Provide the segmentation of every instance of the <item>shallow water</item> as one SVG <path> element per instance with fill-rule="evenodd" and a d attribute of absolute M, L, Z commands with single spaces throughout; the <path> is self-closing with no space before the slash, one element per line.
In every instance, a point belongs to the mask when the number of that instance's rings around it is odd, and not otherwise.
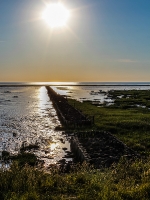
<path fill-rule="evenodd" d="M 45 87 L 37 86 L 35 87 L 4 87 L 0 88 L 0 155 L 3 150 L 8 151 L 13 155 L 18 154 L 19 150 L 23 143 L 27 146 L 30 144 L 36 144 L 40 146 L 40 150 L 32 150 L 32 152 L 36 154 L 38 158 L 44 161 L 45 168 L 51 164 L 57 163 L 67 153 L 61 148 L 67 148 L 67 151 L 70 151 L 70 144 L 66 135 L 61 132 L 63 131 L 54 131 L 55 127 L 60 125 L 56 112 L 47 94 L 47 91 Z M 66 158 L 66 162 L 72 159 Z"/>
<path fill-rule="evenodd" d="M 55 131 L 55 127 L 60 125 L 56 112 L 47 94 L 47 89 L 43 86 L 26 87 L 22 86 L 23 87 L 0 87 L 0 159 L 1 157 L 1 152 L 5 150 L 5 151 L 9 151 L 12 155 L 18 154 L 19 150 L 23 143 L 27 146 L 27 145 L 32 144 L 36 144 L 40 146 L 40 150 L 32 150 L 32 152 L 36 154 L 40 160 L 44 160 L 44 166 L 47 167 L 51 164 L 55 164 L 56 163 L 67 155 L 67 151 L 70 151 L 70 144 L 65 134 L 61 131 Z M 60 94 L 69 96 L 80 101 L 89 100 L 96 101 L 100 103 L 107 102 L 111 104 L 112 100 L 107 98 L 107 90 L 118 90 L 143 89 L 147 90 L 150 89 L 150 86 L 130 86 L 126 85 L 122 86 L 76 86 L 53 86 L 52 88 Z M 70 158 L 64 158 L 68 161 L 73 160 Z M 0 162 L 0 168 L 3 164 L 3 162 Z M 9 166 L 8 164 L 5 164 L 5 168 Z"/>
<path fill-rule="evenodd" d="M 52 86 L 53 89 L 58 93 L 62 95 L 65 95 L 69 97 L 77 100 L 81 102 L 85 101 L 83 100 L 88 100 L 97 102 L 102 103 L 106 102 L 109 103 L 109 104 L 113 102 L 110 98 L 107 97 L 107 92 L 111 90 L 134 90 L 132 89 L 139 90 L 150 90 L 150 86 L 144 86 L 146 85 L 141 86 L 137 85 L 132 86 L 126 85 L 105 85 L 104 86 L 100 85 L 95 86 L 90 85 L 84 86 L 80 86 L 74 85 L 76 86 Z"/>

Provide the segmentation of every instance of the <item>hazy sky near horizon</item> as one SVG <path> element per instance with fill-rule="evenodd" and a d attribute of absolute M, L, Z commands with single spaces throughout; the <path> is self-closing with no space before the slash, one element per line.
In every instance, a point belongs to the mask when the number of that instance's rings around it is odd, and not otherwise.
<path fill-rule="evenodd" d="M 58 2 L 55 0 L 51 1 L 45 0 L 0 0 L 0 82 L 7 81 L 40 81 L 44 82 L 57 81 L 69 81 L 73 82 L 78 81 L 150 81 L 150 0 L 61 0 L 64 4 L 71 12 L 71 16 L 67 24 L 67 27 L 54 29 L 52 30 L 41 17 L 42 13 L 46 6 L 44 2 Z"/>

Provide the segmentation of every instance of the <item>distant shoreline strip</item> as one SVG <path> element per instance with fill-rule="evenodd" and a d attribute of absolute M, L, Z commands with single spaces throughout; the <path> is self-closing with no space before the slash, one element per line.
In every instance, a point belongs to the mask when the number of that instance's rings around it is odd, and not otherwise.
<path fill-rule="evenodd" d="M 96 87 L 101 86 L 106 86 L 104 87 L 108 86 L 112 86 L 116 87 L 120 86 L 124 87 L 125 86 L 138 86 L 136 87 L 141 86 L 150 86 L 150 84 L 126 84 L 128 85 L 124 84 L 80 84 L 76 85 L 72 84 L 64 84 L 66 85 L 60 84 L 55 84 L 57 85 L 51 84 L 53 85 L 49 84 L 45 84 L 37 85 L 38 84 L 25 85 L 17 84 L 13 85 L 8 84 L 4 85 L 0 85 L 0 87 L 31 87 L 35 86 L 33 87 L 46 86 L 65 86 L 63 87 L 68 86 L 98 86 Z"/>

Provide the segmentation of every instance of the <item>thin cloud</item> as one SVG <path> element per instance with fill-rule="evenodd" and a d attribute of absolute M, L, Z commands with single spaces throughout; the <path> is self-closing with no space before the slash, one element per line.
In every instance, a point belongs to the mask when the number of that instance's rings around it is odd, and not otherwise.
<path fill-rule="evenodd" d="M 119 59 L 116 61 L 124 63 L 135 63 L 140 62 L 136 60 L 126 59 Z"/>

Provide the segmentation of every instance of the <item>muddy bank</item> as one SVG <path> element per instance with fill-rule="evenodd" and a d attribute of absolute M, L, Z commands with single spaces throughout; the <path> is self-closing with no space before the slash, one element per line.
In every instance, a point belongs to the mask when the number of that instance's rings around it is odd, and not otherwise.
<path fill-rule="evenodd" d="M 128 159 L 134 159 L 139 157 L 139 155 L 131 149 L 126 146 L 125 144 L 109 133 L 107 132 L 96 131 L 93 131 L 89 132 L 81 132 L 75 133 L 75 134 L 71 139 L 71 148 L 75 155 L 77 160 L 81 162 L 85 161 L 91 164 L 96 168 L 107 167 L 111 166 L 111 164 L 118 162 L 122 156 L 126 157 Z"/>

